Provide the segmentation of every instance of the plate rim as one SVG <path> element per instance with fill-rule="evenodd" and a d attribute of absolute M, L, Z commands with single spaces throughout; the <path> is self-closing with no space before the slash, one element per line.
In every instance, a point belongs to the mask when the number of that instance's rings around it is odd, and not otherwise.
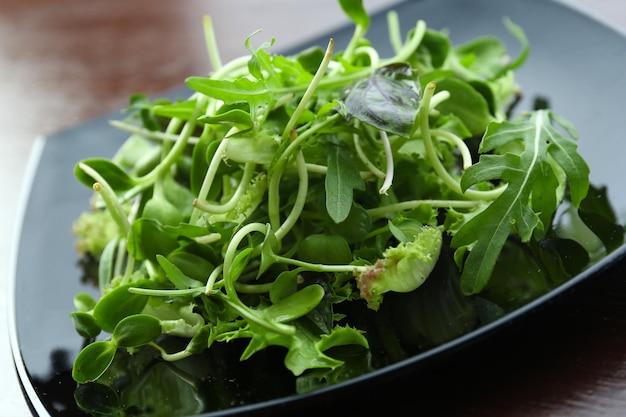
<path fill-rule="evenodd" d="M 516 309 L 497 319 L 425 351 L 340 383 L 310 392 L 292 395 L 226 409 L 200 413 L 196 416 L 222 416 L 250 411 L 258 412 L 278 404 L 285 406 L 303 404 L 315 398 L 327 395 L 330 391 L 343 390 L 381 376 L 389 377 L 398 372 L 410 371 L 430 357 L 440 357 L 488 337 L 492 332 L 514 324 L 528 314 L 556 301 L 568 292 L 584 283 L 589 283 L 592 277 L 609 278 L 603 272 L 626 260 L 626 242 L 597 262 L 557 287 Z M 33 384 L 22 357 L 17 328 L 16 306 L 18 262 L 26 211 L 40 167 L 45 148 L 49 142 L 57 140 L 64 132 L 98 122 L 103 117 L 98 117 L 48 135 L 41 135 L 36 137 L 29 155 L 18 200 L 17 209 L 10 241 L 10 252 L 8 260 L 8 270 L 9 276 L 7 300 L 10 345 L 13 361 L 21 389 L 30 410 L 37 415 L 50 415 Z M 550 0 L 548 1 L 588 18 L 626 39 L 626 31 L 599 17 L 587 8 L 578 7 L 564 0 Z M 413 0 L 403 0 L 377 12 L 382 13 Z M 178 86 L 170 91 L 180 91 L 183 86 Z"/>

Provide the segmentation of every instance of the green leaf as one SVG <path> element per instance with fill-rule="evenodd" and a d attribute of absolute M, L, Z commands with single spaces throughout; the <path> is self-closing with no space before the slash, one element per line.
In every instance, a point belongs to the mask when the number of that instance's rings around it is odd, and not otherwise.
<path fill-rule="evenodd" d="M 431 29 L 427 29 L 420 45 L 417 50 L 416 56 L 418 61 L 418 65 L 427 65 L 429 72 L 436 68 L 441 68 L 445 63 L 451 49 L 450 41 L 447 35 L 441 32 Z"/>
<path fill-rule="evenodd" d="M 241 78 L 234 80 L 218 80 L 202 77 L 189 77 L 186 81 L 189 87 L 212 98 L 224 101 L 226 103 L 247 103 L 249 107 L 250 116 L 253 123 L 260 122 L 268 116 L 269 111 L 258 111 L 264 108 L 271 107 L 272 97 L 272 92 L 268 88 L 264 80 L 254 81 L 247 78 Z"/>
<path fill-rule="evenodd" d="M 191 214 L 193 207 L 195 196 L 189 189 L 187 186 L 178 181 L 171 175 L 166 175 L 163 179 L 163 192 L 164 196 L 169 202 L 173 206 L 178 210 L 182 219 L 187 219 Z M 178 225 L 181 222 L 176 222 L 174 226 Z"/>
<path fill-rule="evenodd" d="M 136 314 L 127 317 L 120 321 L 116 326 L 112 335 L 112 342 L 119 347 L 136 347 L 146 344 L 150 342 L 161 334 L 161 325 L 160 320 L 150 315 L 144 314 Z"/>
<path fill-rule="evenodd" d="M 297 290 L 297 277 L 302 272 L 302 268 L 297 268 L 285 271 L 279 274 L 273 283 L 269 293 L 271 303 L 278 303 L 282 299 L 296 292 Z"/>
<path fill-rule="evenodd" d="M 565 137 L 551 125 L 551 112 L 542 110 L 533 113 L 529 116 L 512 122 L 491 123 L 478 149 L 482 153 L 499 149 L 518 149 L 520 142 L 523 149 L 519 154 L 507 153 L 500 155 L 481 155 L 479 162 L 466 170 L 461 180 L 462 190 L 467 190 L 470 186 L 488 181 L 503 180 L 507 185 L 503 193 L 484 210 L 472 218 L 459 229 L 452 239 L 451 245 L 462 250 L 471 249 L 463 267 L 461 286 L 466 294 L 478 293 L 488 282 L 499 254 L 509 235 L 515 231 L 523 241 L 528 241 L 535 232 L 540 236 L 545 232 L 546 223 L 540 219 L 550 219 L 557 207 L 557 186 L 562 170 L 569 182 L 573 204 L 578 205 L 587 192 L 589 185 L 589 169 L 582 157 L 576 152 L 576 142 Z"/>
<path fill-rule="evenodd" d="M 310 79 L 312 79 L 313 75 L 317 70 L 323 60 L 325 54 L 325 50 L 318 46 L 313 46 L 302 51 L 295 56 L 297 63 L 302 67 L 304 71 L 310 74 Z"/>
<path fill-rule="evenodd" d="M 196 110 L 197 99 L 192 99 L 184 101 L 180 102 L 171 104 L 155 105 L 153 111 L 154 115 L 159 116 L 171 118 L 179 118 L 183 120 L 189 120 Z"/>
<path fill-rule="evenodd" d="M 241 109 L 232 109 L 226 112 L 213 115 L 203 115 L 198 118 L 198 122 L 215 125 L 225 125 L 234 126 L 241 130 L 244 130 L 253 126 L 253 122 L 249 113 Z"/>
<path fill-rule="evenodd" d="M 364 7 L 362 0 L 339 0 L 339 3 L 342 9 L 353 22 L 358 25 L 366 29 L 370 27 L 370 19 L 369 15 L 367 11 Z"/>
<path fill-rule="evenodd" d="M 349 264 L 352 260 L 352 252 L 346 240 L 342 236 L 327 234 L 310 234 L 300 241 L 297 252 L 298 257 L 303 261 L 318 264 Z"/>
<path fill-rule="evenodd" d="M 336 326 L 329 335 L 322 335 L 319 342 L 317 343 L 317 347 L 322 351 L 326 351 L 332 348 L 340 346 L 351 345 L 360 346 L 364 348 L 369 348 L 369 344 L 367 339 L 364 335 L 362 331 L 351 327 L 346 327 Z"/>
<path fill-rule="evenodd" d="M 96 302 L 93 297 L 89 294 L 84 292 L 80 292 L 75 295 L 73 300 L 75 308 L 80 312 L 88 312 L 94 308 L 96 304 Z"/>
<path fill-rule="evenodd" d="M 296 333 L 292 335 L 285 335 L 267 331 L 263 328 L 259 329 L 257 325 L 251 324 L 250 327 L 253 332 L 251 340 L 242 355 L 240 360 L 246 360 L 255 353 L 270 346 L 281 346 L 287 348 L 287 352 L 284 359 L 285 366 L 297 377 L 309 369 L 335 369 L 342 365 L 343 361 L 335 359 L 323 353 L 318 347 L 319 336 L 311 331 L 306 327 L 295 321 L 296 329 Z"/>
<path fill-rule="evenodd" d="M 625 230 L 623 226 L 613 222 L 599 214 L 591 212 L 585 212 L 583 209 L 579 210 L 579 215 L 581 219 L 589 228 L 602 242 L 607 251 L 610 252 L 616 249 L 624 243 L 624 234 Z"/>
<path fill-rule="evenodd" d="M 251 56 L 248 62 L 248 69 L 250 74 L 258 80 L 263 80 L 267 81 L 268 85 L 272 87 L 278 87 L 280 84 L 274 68 L 272 64 L 272 59 L 267 50 L 274 44 L 275 40 L 273 39 L 267 42 L 263 42 L 255 51 L 251 44 L 251 39 L 254 34 L 245 40 L 245 46 L 250 51 Z"/>
<path fill-rule="evenodd" d="M 319 285 L 313 284 L 307 286 L 300 290 L 279 300 L 278 302 L 262 310 L 264 316 L 273 321 L 278 322 L 289 322 L 305 315 L 311 311 L 317 306 L 324 296 L 324 289 Z"/>
<path fill-rule="evenodd" d="M 581 219 L 599 238 L 609 252 L 615 249 L 624 243 L 624 226 L 619 224 L 614 210 L 610 204 L 607 187 L 602 187 L 598 188 L 590 186 L 590 190 L 587 196 L 581 203 L 578 213 Z"/>
<path fill-rule="evenodd" d="M 477 79 L 483 76 L 490 79 L 500 72 L 506 57 L 506 48 L 500 39 L 489 36 L 484 36 L 472 40 L 465 44 L 453 48 L 453 54 L 458 61 L 466 68 L 475 74 Z"/>
<path fill-rule="evenodd" d="M 114 270 L 116 252 L 121 238 L 114 238 L 105 247 L 100 257 L 98 268 L 98 287 L 102 290 L 108 287 L 109 284 L 114 277 L 115 269 Z"/>
<path fill-rule="evenodd" d="M 93 315 L 97 322 L 104 331 L 111 333 L 122 319 L 128 316 L 141 313 L 147 302 L 149 297 L 129 292 L 129 288 L 137 286 L 141 287 L 142 283 L 133 283 L 117 287 L 109 292 L 100 299 L 94 308 Z"/>
<path fill-rule="evenodd" d="M 268 223 L 266 230 L 264 239 L 262 245 L 261 255 L 261 259 L 257 274 L 257 278 L 263 274 L 276 262 L 276 258 L 275 253 L 279 248 L 279 244 L 275 234 L 271 231 L 271 227 Z"/>
<path fill-rule="evenodd" d="M 156 259 L 158 263 L 163 269 L 165 273 L 168 278 L 174 285 L 178 289 L 186 289 L 200 287 L 205 286 L 202 282 L 192 279 L 188 277 L 173 263 L 163 255 L 156 255 Z"/>
<path fill-rule="evenodd" d="M 147 201 L 142 212 L 142 217 L 157 221 L 163 225 L 177 226 L 176 225 L 183 221 L 183 217 L 180 211 L 163 195 L 156 195 Z"/>
<path fill-rule="evenodd" d="M 101 158 L 88 158 L 80 162 L 86 165 L 97 171 L 100 176 L 109 184 L 114 191 L 118 192 L 127 190 L 135 186 L 134 180 L 117 164 L 107 159 Z M 81 183 L 91 188 L 97 180 L 87 174 L 80 168 L 79 164 L 77 164 L 74 169 L 74 175 Z"/>
<path fill-rule="evenodd" d="M 214 270 L 215 264 L 208 258 L 214 254 L 201 251 L 195 252 L 197 247 L 194 243 L 187 247 L 178 249 L 169 254 L 167 258 L 172 263 L 186 276 L 198 282 L 205 283 L 208 276 Z M 194 236 L 191 234 L 184 234 L 189 237 Z M 206 229 L 204 229 L 204 234 L 206 234 Z"/>
<path fill-rule="evenodd" d="M 246 78 L 243 78 L 232 81 L 228 80 L 217 80 L 204 77 L 188 77 L 185 83 L 191 88 L 210 97 L 221 100 L 227 103 L 242 102 L 252 102 L 256 103 L 262 101 L 269 102 L 270 94 L 263 81 L 252 81 Z"/>
<path fill-rule="evenodd" d="M 279 147 L 279 143 L 274 136 L 264 133 L 266 132 L 245 131 L 228 138 L 224 157 L 236 162 L 244 163 L 251 162 L 266 165 L 271 163 L 275 157 Z"/>
<path fill-rule="evenodd" d="M 368 212 L 361 205 L 353 204 L 346 219 L 339 223 L 331 222 L 327 225 L 328 229 L 332 234 L 341 236 L 350 244 L 361 241 L 370 231 L 372 227 L 372 219 Z"/>
<path fill-rule="evenodd" d="M 548 156 L 552 157 L 564 172 L 570 185 L 571 202 L 578 207 L 589 191 L 589 168 L 586 162 L 577 150 L 576 137 L 567 138 L 551 124 L 555 122 L 572 135 L 571 129 L 567 129 L 569 123 L 558 117 L 553 112 L 545 110 L 540 110 L 513 122 L 506 122 L 491 125 L 480 145 L 479 152 L 483 153 L 491 151 L 516 141 L 522 140 L 524 144 L 524 151 L 521 155 L 523 164 L 527 172 L 522 174 L 522 179 L 527 180 L 536 170 L 541 169 L 558 177 L 558 172 L 550 163 Z M 541 207 L 544 209 L 536 211 L 546 212 L 548 207 Z M 463 188 L 467 189 L 468 184 L 464 183 Z"/>
<path fill-rule="evenodd" d="M 364 190 L 364 183 L 355 165 L 349 158 L 341 147 L 334 146 L 329 149 L 328 156 L 328 168 L 325 179 L 326 201 L 326 205 L 327 211 L 332 220 L 339 223 L 345 220 L 348 216 L 351 210 L 353 202 L 353 192 L 355 189 L 360 190 Z"/>
<path fill-rule="evenodd" d="M 465 44 L 454 47 L 451 54 L 453 62 L 465 68 L 465 70 L 458 71 L 464 79 L 483 79 L 488 81 L 492 81 L 504 76 L 508 72 L 515 70 L 525 62 L 530 52 L 529 43 L 525 34 L 522 28 L 514 23 L 509 19 L 505 17 L 504 22 L 507 31 L 517 39 L 520 44 L 520 52 L 515 59 L 510 59 L 504 44 L 500 39 L 492 36 L 484 36 L 473 39 Z"/>
<path fill-rule="evenodd" d="M 160 320 L 160 333 L 174 336 L 191 338 L 205 323 L 204 318 L 195 311 L 196 307 L 195 303 L 186 297 L 168 298 L 152 297 L 144 310 L 141 314 L 147 314 Z M 200 288 L 191 298 L 204 293 L 204 288 Z M 164 299 L 168 301 L 163 302 Z"/>
<path fill-rule="evenodd" d="M 87 339 L 95 338 L 101 331 L 100 327 L 93 315 L 85 312 L 71 312 L 70 317 L 75 328 L 79 335 Z"/>
<path fill-rule="evenodd" d="M 136 166 L 144 164 L 147 158 L 146 155 L 154 153 L 159 149 L 152 142 L 141 136 L 136 134 L 130 136 L 116 152 L 112 160 L 117 163 L 121 167 L 125 169 L 136 169 Z"/>
<path fill-rule="evenodd" d="M 324 53 L 320 48 L 315 48 L 315 51 L 322 52 L 321 56 L 315 55 L 315 58 L 319 58 L 319 60 L 315 59 L 315 66 L 310 71 L 302 65 L 305 64 L 303 55 L 299 55 L 297 60 L 279 55 L 274 55 L 272 61 L 275 68 L 280 71 L 280 76 L 284 85 L 307 85 L 313 80 L 313 74 L 317 69 L 321 63 Z"/>
<path fill-rule="evenodd" d="M 507 29 L 520 43 L 521 49 L 520 53 L 515 59 L 510 61 L 501 71 L 501 74 L 507 71 L 511 71 L 516 69 L 523 65 L 527 58 L 530 53 L 530 46 L 528 40 L 524 31 L 521 27 L 512 22 L 510 19 L 506 18 L 504 22 Z"/>
<path fill-rule="evenodd" d="M 495 119 L 490 113 L 488 103 L 484 96 L 482 95 L 468 83 L 457 78 L 449 77 L 437 81 L 436 87 L 437 91 L 449 91 L 451 98 L 438 105 L 437 109 L 444 115 L 454 115 L 460 119 L 470 132 L 474 135 L 482 135 L 488 124 Z"/>
<path fill-rule="evenodd" d="M 253 253 L 254 249 L 250 247 L 246 247 L 248 248 L 243 249 L 236 254 L 232 262 L 230 269 L 230 273 L 227 279 L 228 279 L 232 282 L 235 282 L 243 272 L 249 261 Z"/>
<path fill-rule="evenodd" d="M 211 331 L 212 325 L 204 325 L 197 330 L 194 334 L 187 346 L 185 350 L 191 352 L 195 354 L 203 352 L 208 346 L 208 341 Z"/>
<path fill-rule="evenodd" d="M 114 358 L 117 348 L 115 344 L 110 341 L 97 341 L 90 344 L 81 350 L 75 360 L 72 370 L 72 376 L 75 381 L 79 383 L 86 383 L 97 380 L 108 369 Z"/>
<path fill-rule="evenodd" d="M 132 224 L 128 239 L 127 246 L 129 254 L 139 260 L 156 260 L 156 255 L 161 254 L 166 255 L 178 247 L 177 235 L 168 232 L 170 230 L 154 219 L 140 218 Z"/>
<path fill-rule="evenodd" d="M 149 130 L 156 131 L 160 129 L 159 124 L 153 112 L 153 105 L 145 94 L 135 93 L 130 96 L 129 101 L 129 105 L 125 111 L 126 113 L 138 112 L 144 127 Z"/>

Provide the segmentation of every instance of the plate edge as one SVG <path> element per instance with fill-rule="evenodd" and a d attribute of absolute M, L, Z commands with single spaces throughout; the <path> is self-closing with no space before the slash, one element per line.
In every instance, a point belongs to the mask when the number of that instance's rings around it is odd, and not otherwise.
<path fill-rule="evenodd" d="M 36 392 L 34 386 L 30 383 L 30 379 L 21 355 L 21 350 L 19 346 L 17 330 L 16 303 L 17 268 L 22 229 L 28 203 L 47 139 L 47 136 L 40 135 L 35 138 L 28 159 L 24 175 L 24 181 L 18 197 L 17 208 L 10 240 L 11 244 L 8 263 L 8 271 L 9 277 L 6 303 L 10 346 L 14 366 L 21 389 L 24 394 L 24 400 L 33 414 L 39 416 L 45 416 L 49 414 Z"/>
<path fill-rule="evenodd" d="M 611 21 L 605 16 L 597 12 L 591 7 L 579 4 L 578 2 L 570 0 L 550 0 L 554 3 L 564 8 L 568 9 L 588 18 L 605 27 L 615 32 L 624 37 L 626 37 L 626 28 L 620 26 L 616 23 Z"/>

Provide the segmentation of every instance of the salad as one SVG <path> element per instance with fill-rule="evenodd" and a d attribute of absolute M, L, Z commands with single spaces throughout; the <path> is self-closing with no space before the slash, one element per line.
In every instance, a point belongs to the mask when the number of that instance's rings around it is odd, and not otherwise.
<path fill-rule="evenodd" d="M 289 56 L 271 53 L 275 40 L 262 41 L 258 32 L 245 40 L 249 55 L 221 64 L 210 18 L 203 20 L 213 71 L 209 76 L 191 76 L 184 81 L 192 92 L 185 99 L 151 99 L 141 94 L 131 95 L 125 118 L 110 123 L 130 136 L 112 158 L 88 158 L 75 164 L 76 179 L 94 191 L 91 206 L 74 224 L 78 256 L 97 263 L 98 300 L 86 293 L 76 294 L 71 321 L 87 342 L 75 359 L 72 375 L 79 387 L 75 396 L 85 410 L 106 415 L 84 403 L 83 387 L 110 395 L 110 411 L 123 404 L 146 408 L 132 380 L 146 382 L 147 362 L 157 356 L 160 364 L 223 355 L 227 349 L 243 366 L 266 353 L 291 378 L 286 392 L 306 392 L 360 375 L 449 341 L 498 318 L 553 289 L 619 246 L 624 238 L 604 190 L 589 183 L 589 167 L 578 151 L 575 127 L 539 99 L 535 108 L 515 112 L 522 90 L 514 76 L 531 51 L 522 28 L 505 18 L 504 25 L 521 46 L 519 56 L 509 57 L 502 41 L 487 35 L 461 45 L 452 45 L 446 32 L 435 30 L 420 20 L 404 36 L 394 11 L 388 13 L 389 36 L 394 56 L 382 57 L 366 38 L 370 19 L 360 0 L 339 0 L 339 4 L 354 24 L 354 34 L 344 49 L 337 51 L 332 38 L 325 47 L 311 47 Z M 182 377 L 176 383 L 178 405 L 196 413 L 207 408 Z M 237 402 L 210 406 L 223 409 Z M 206 367 L 208 380 L 215 368 Z"/>

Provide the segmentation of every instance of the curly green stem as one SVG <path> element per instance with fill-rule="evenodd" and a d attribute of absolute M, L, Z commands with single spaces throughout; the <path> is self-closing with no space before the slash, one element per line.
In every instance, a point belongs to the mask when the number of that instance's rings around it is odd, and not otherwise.
<path fill-rule="evenodd" d="M 299 180 L 297 194 L 291 211 L 285 220 L 275 232 L 276 237 L 280 242 L 296 223 L 302 212 L 306 201 L 308 189 L 308 173 L 304 157 L 301 150 L 297 155 L 296 160 L 298 171 Z"/>
<path fill-rule="evenodd" d="M 214 204 L 198 198 L 193 203 L 194 207 L 209 213 L 225 213 L 233 210 L 239 201 L 242 195 L 244 195 L 249 186 L 255 171 L 256 165 L 257 164 L 249 162 L 245 164 L 243 174 L 235 191 L 227 203 L 221 204 Z"/>
<path fill-rule="evenodd" d="M 368 209 L 367 212 L 373 219 L 382 217 L 387 214 L 402 211 L 411 210 L 421 206 L 427 205 L 432 207 L 449 208 L 474 208 L 484 204 L 484 203 L 479 200 L 447 200 L 426 199 L 422 200 L 410 200 L 378 207 L 372 209 Z"/>
<path fill-rule="evenodd" d="M 462 191 L 460 184 L 445 168 L 439 158 L 433 141 L 429 124 L 429 112 L 431 108 L 431 101 L 436 86 L 436 82 L 430 82 L 425 87 L 418 116 L 421 134 L 425 147 L 427 157 L 436 173 L 451 190 L 458 194 L 474 200 L 493 200 L 502 193 L 504 187 L 502 187 L 487 191 L 469 190 Z"/>
<path fill-rule="evenodd" d="M 299 102 L 298 105 L 291 116 L 284 129 L 281 139 L 285 141 L 291 136 L 291 132 L 305 108 L 308 106 L 310 100 L 317 88 L 324 75 L 332 56 L 334 48 L 334 40 L 331 38 L 326 49 L 324 56 L 313 78 Z"/>

